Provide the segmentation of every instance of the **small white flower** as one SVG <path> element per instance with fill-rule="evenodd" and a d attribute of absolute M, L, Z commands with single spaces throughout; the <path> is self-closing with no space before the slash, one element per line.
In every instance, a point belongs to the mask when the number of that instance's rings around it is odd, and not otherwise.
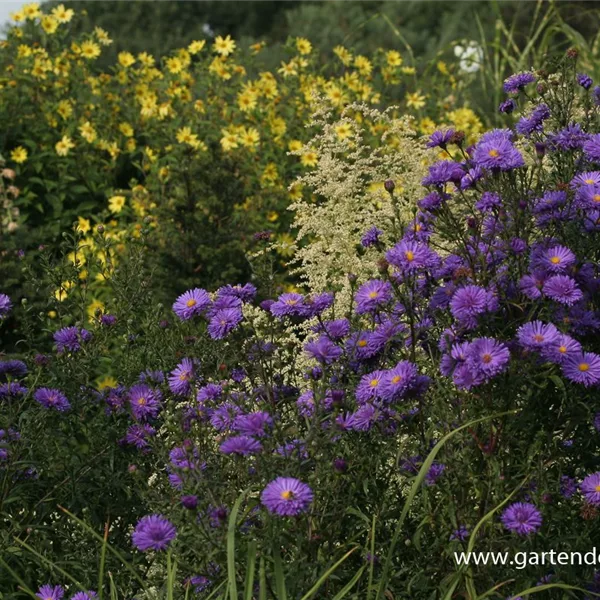
<path fill-rule="evenodd" d="M 461 70 L 466 73 L 473 73 L 477 71 L 481 68 L 484 55 L 481 46 L 475 41 L 467 41 L 464 46 L 459 44 L 454 47 L 454 54 L 459 60 L 459 66 Z"/>

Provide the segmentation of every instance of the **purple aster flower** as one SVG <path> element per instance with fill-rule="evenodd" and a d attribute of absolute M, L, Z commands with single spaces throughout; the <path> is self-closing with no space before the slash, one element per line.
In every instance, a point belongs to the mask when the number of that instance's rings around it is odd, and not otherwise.
<path fill-rule="evenodd" d="M 356 389 L 356 399 L 359 404 L 364 404 L 372 400 L 380 397 L 383 381 L 387 375 L 386 371 L 379 370 L 367 374 L 362 377 Z"/>
<path fill-rule="evenodd" d="M 547 359 L 554 363 L 561 364 L 569 357 L 579 355 L 582 349 L 581 345 L 578 341 L 567 335 L 560 333 L 556 339 L 542 349 L 542 355 Z"/>
<path fill-rule="evenodd" d="M 287 316 L 301 316 L 305 313 L 306 307 L 303 295 L 295 293 L 285 293 L 280 296 L 278 300 L 271 305 L 269 310 L 275 317 L 280 318 Z"/>
<path fill-rule="evenodd" d="M 584 295 L 577 285 L 576 281 L 571 277 L 564 275 L 554 275 L 546 280 L 543 287 L 543 293 L 550 298 L 564 305 L 571 306 L 580 300 Z"/>
<path fill-rule="evenodd" d="M 145 384 L 138 384 L 130 388 L 129 393 L 129 401 L 134 418 L 139 421 L 144 421 L 149 418 L 153 418 L 157 416 L 161 407 L 160 403 L 161 399 L 161 395 L 159 391 L 153 389 L 149 386 Z"/>
<path fill-rule="evenodd" d="M 578 487 L 575 479 L 568 476 L 561 476 L 561 486 L 560 493 L 564 498 L 569 499 L 576 493 Z"/>
<path fill-rule="evenodd" d="M 159 551 L 165 550 L 171 543 L 176 536 L 176 528 L 166 517 L 156 514 L 145 516 L 138 522 L 132 535 L 133 546 L 142 551 L 154 550 Z"/>
<path fill-rule="evenodd" d="M 264 489 L 261 495 L 261 501 L 268 511 L 279 516 L 297 516 L 302 513 L 307 511 L 313 500 L 313 493 L 310 487 L 306 484 L 297 479 L 289 477 L 278 477 L 267 485 Z"/>
<path fill-rule="evenodd" d="M 382 235 L 383 231 L 378 228 L 374 226 L 369 229 L 369 230 L 365 232 L 361 239 L 361 245 L 366 248 L 371 247 L 377 244 L 381 235 Z"/>
<path fill-rule="evenodd" d="M 47 584 L 40 587 L 36 595 L 40 600 L 61 600 L 64 595 L 64 588 L 59 585 L 54 586 Z"/>
<path fill-rule="evenodd" d="M 570 183 L 570 188 L 577 190 L 590 186 L 596 187 L 600 187 L 600 171 L 589 171 L 580 173 L 573 177 Z"/>
<path fill-rule="evenodd" d="M 232 309 L 241 312 L 243 304 L 242 300 L 237 296 L 229 294 L 220 294 L 222 295 L 217 295 L 209 308 L 206 314 L 209 319 L 213 319 L 218 312 Z"/>
<path fill-rule="evenodd" d="M 438 130 L 434 131 L 431 135 L 427 144 L 427 148 L 433 148 L 437 147 L 445 149 L 447 145 L 451 142 L 456 133 L 454 129 L 451 128 L 446 130 Z"/>
<path fill-rule="evenodd" d="M 488 312 L 493 311 L 497 309 L 497 300 L 494 294 L 482 287 L 474 285 L 468 285 L 456 290 L 450 302 L 451 314 L 462 324 L 469 328 L 473 328 L 477 326 L 477 317 L 482 314 Z"/>
<path fill-rule="evenodd" d="M 559 336 L 559 332 L 553 324 L 546 324 L 537 320 L 520 326 L 517 332 L 517 338 L 520 344 L 527 349 L 532 350 L 541 350 L 546 346 L 555 342 Z"/>
<path fill-rule="evenodd" d="M 255 298 L 257 291 L 256 287 L 252 283 L 247 283 L 244 285 L 239 284 L 237 285 L 227 285 L 219 289 L 217 292 L 217 297 L 228 296 L 232 296 L 239 299 L 243 302 L 251 302 Z"/>
<path fill-rule="evenodd" d="M 68 411 L 71 407 L 71 406 L 67 398 L 60 390 L 47 388 L 43 387 L 35 391 L 33 398 L 40 404 L 46 408 L 50 409 L 54 409 L 60 412 Z"/>
<path fill-rule="evenodd" d="M 510 114 L 515 110 L 517 106 L 516 102 L 512 99 L 508 99 L 502 102 L 501 102 L 499 106 L 498 107 L 498 112 L 506 114 Z"/>
<path fill-rule="evenodd" d="M 12 304 L 10 299 L 8 295 L 0 293 L 0 320 L 4 319 L 8 314 L 12 308 Z"/>
<path fill-rule="evenodd" d="M 262 411 L 252 413 L 236 417 L 233 424 L 232 429 L 240 434 L 248 436 L 254 436 L 261 437 L 266 435 L 266 430 L 273 426 L 273 419 L 268 412 Z"/>
<path fill-rule="evenodd" d="M 0 384 L 0 399 L 15 399 L 23 396 L 27 394 L 28 389 L 17 382 L 13 381 L 9 382 Z"/>
<path fill-rule="evenodd" d="M 550 117 L 550 111 L 547 105 L 541 104 L 534 109 L 529 117 L 522 117 L 515 126 L 516 131 L 521 135 L 528 137 L 534 132 L 540 132 L 543 128 L 543 121 Z"/>
<path fill-rule="evenodd" d="M 585 478 L 580 485 L 580 490 L 585 499 L 588 504 L 596 505 L 600 505 L 600 471 L 590 475 Z"/>
<path fill-rule="evenodd" d="M 471 343 L 468 350 L 467 359 L 467 364 L 470 370 L 478 375 L 482 376 L 487 380 L 505 370 L 510 358 L 510 353 L 508 347 L 504 344 L 492 338 L 478 338 Z"/>
<path fill-rule="evenodd" d="M 386 281 L 376 280 L 370 280 L 359 288 L 355 295 L 355 300 L 357 304 L 356 313 L 361 314 L 374 312 L 382 306 L 390 302 L 392 298 L 392 288 L 390 283 Z"/>
<path fill-rule="evenodd" d="M 496 129 L 488 132 L 481 137 L 474 150 L 473 155 L 473 159 L 476 164 L 486 169 L 510 170 L 524 165 L 524 160 L 522 156 L 512 143 L 509 130 L 500 130 Z"/>
<path fill-rule="evenodd" d="M 238 308 L 228 308 L 216 311 L 212 316 L 208 326 L 208 333 L 213 340 L 222 339 L 228 335 L 243 319 L 242 311 Z"/>
<path fill-rule="evenodd" d="M 103 314 L 100 318 L 100 324 L 105 327 L 109 327 L 113 326 L 116 322 L 117 320 L 116 316 L 109 314 Z"/>
<path fill-rule="evenodd" d="M 309 317 L 314 317 L 319 315 L 332 306 L 334 301 L 334 295 L 330 291 L 318 294 L 314 294 L 305 298 L 305 307 L 302 316 Z"/>
<path fill-rule="evenodd" d="M 69 327 L 65 327 L 54 333 L 54 339 L 58 352 L 63 352 L 68 351 L 75 352 L 81 349 L 80 341 L 80 332 L 78 328 L 74 326 Z"/>
<path fill-rule="evenodd" d="M 170 391 L 177 395 L 187 395 L 191 389 L 191 383 L 195 376 L 195 366 L 193 360 L 188 358 L 184 358 L 169 375 L 168 380 Z"/>
<path fill-rule="evenodd" d="M 583 145 L 583 149 L 584 153 L 588 159 L 594 162 L 600 162 L 600 134 L 593 134 L 589 135 L 587 141 Z"/>
<path fill-rule="evenodd" d="M 498 208 L 502 206 L 502 201 L 499 195 L 495 193 L 491 192 L 484 192 L 479 200 L 476 202 L 475 207 L 482 212 L 491 212 L 494 208 Z"/>
<path fill-rule="evenodd" d="M 593 80 L 592 79 L 589 75 L 581 73 L 579 73 L 576 77 L 577 83 L 582 87 L 587 90 L 589 90 L 593 84 Z"/>
<path fill-rule="evenodd" d="M 88 590 L 87 592 L 81 591 L 76 593 L 72 596 L 70 600 L 94 600 L 98 597 L 95 591 Z"/>
<path fill-rule="evenodd" d="M 317 360 L 322 364 L 331 364 L 337 360 L 343 354 L 343 350 L 332 342 L 327 336 L 321 336 L 315 341 L 309 342 L 305 344 L 304 348 L 308 356 Z"/>
<path fill-rule="evenodd" d="M 304 440 L 295 439 L 280 446 L 276 450 L 277 454 L 283 457 L 288 458 L 296 457 L 302 460 L 307 460 L 309 457 Z"/>
<path fill-rule="evenodd" d="M 425 485 L 430 486 L 434 485 L 444 472 L 446 468 L 445 464 L 439 463 L 434 461 L 431 466 L 426 475 L 424 481 Z"/>
<path fill-rule="evenodd" d="M 464 526 L 459 526 L 459 528 L 453 531 L 449 539 L 451 541 L 464 541 L 470 536 L 468 529 Z"/>
<path fill-rule="evenodd" d="M 523 89 L 527 85 L 536 81 L 536 77 L 530 72 L 523 72 L 514 74 L 509 77 L 504 81 L 503 88 L 506 93 L 517 93 Z"/>
<path fill-rule="evenodd" d="M 333 340 L 340 340 L 349 334 L 351 329 L 350 322 L 346 319 L 339 319 L 337 320 L 325 321 L 325 322 L 316 326 L 314 331 L 324 331 L 329 338 Z"/>
<path fill-rule="evenodd" d="M 582 209 L 596 209 L 600 208 L 600 185 L 585 185 L 578 189 L 576 194 L 577 206 Z"/>
<path fill-rule="evenodd" d="M 583 131 L 578 123 L 570 123 L 569 125 L 556 133 L 549 136 L 549 144 L 552 150 L 574 150 L 582 148 L 583 145 L 587 138 L 587 134 Z"/>
<path fill-rule="evenodd" d="M 183 321 L 191 319 L 194 315 L 201 315 L 211 304 L 211 300 L 209 294 L 203 289 L 196 288 L 187 291 L 178 297 L 172 308 L 175 314 Z"/>
<path fill-rule="evenodd" d="M 436 266 L 439 262 L 439 256 L 424 243 L 413 241 L 402 240 L 386 253 L 386 258 L 389 263 L 396 267 L 403 273 L 413 273 L 419 270 Z"/>
<path fill-rule="evenodd" d="M 564 246 L 558 245 L 550 248 L 543 253 L 539 264 L 552 273 L 563 273 L 575 264 L 577 259 L 574 253 L 568 248 Z"/>
<path fill-rule="evenodd" d="M 198 497 L 194 495 L 183 495 L 180 499 L 181 503 L 183 507 L 189 510 L 193 510 L 197 508 L 198 504 Z"/>
<path fill-rule="evenodd" d="M 213 401 L 217 399 L 221 396 L 222 392 L 222 387 L 218 384 L 210 383 L 206 385 L 199 388 L 197 393 L 196 398 L 199 403 L 204 403 L 208 401 Z"/>
<path fill-rule="evenodd" d="M 516 502 L 509 506 L 503 513 L 501 519 L 506 529 L 513 531 L 522 536 L 530 535 L 538 530 L 542 524 L 542 516 L 539 510 L 531 503 Z"/>
<path fill-rule="evenodd" d="M 379 394 L 381 398 L 387 402 L 393 402 L 399 399 L 414 385 L 418 372 L 415 364 L 405 360 L 398 363 L 395 367 L 386 372 L 381 383 Z"/>
<path fill-rule="evenodd" d="M 570 356 L 562 362 L 562 371 L 565 377 L 573 382 L 582 384 L 587 387 L 600 383 L 600 356 L 594 353 L 588 352 L 582 352 L 578 354 Z"/>
<path fill-rule="evenodd" d="M 428 185 L 443 186 L 445 183 L 452 182 L 458 185 L 464 176 L 466 171 L 457 163 L 451 160 L 443 160 L 435 163 L 429 167 L 429 175 L 422 180 L 422 185 L 426 186 Z"/>
<path fill-rule="evenodd" d="M 354 431 L 369 431 L 380 416 L 376 408 L 371 404 L 365 404 L 359 407 L 358 410 L 351 414 L 346 425 L 347 428 Z"/>
<path fill-rule="evenodd" d="M 442 206 L 446 202 L 450 196 L 447 194 L 442 193 L 438 191 L 433 191 L 427 195 L 418 202 L 418 206 L 421 210 L 426 211 L 432 212 L 436 210 Z"/>
<path fill-rule="evenodd" d="M 220 446 L 220 452 L 227 455 L 232 454 L 236 454 L 241 456 L 245 456 L 259 453 L 262 449 L 261 443 L 251 437 L 244 435 L 240 435 L 231 437 L 222 442 Z"/>
<path fill-rule="evenodd" d="M 156 436 L 156 430 L 148 424 L 134 424 L 128 428 L 124 440 L 126 444 L 132 445 L 141 450 L 149 448 L 149 438 Z"/>
<path fill-rule="evenodd" d="M 206 467 L 205 463 L 200 463 L 199 458 L 199 450 L 188 442 L 182 446 L 173 448 L 169 454 L 169 460 L 172 467 L 186 471 L 195 471 L 202 470 Z"/>
<path fill-rule="evenodd" d="M 525 296 L 533 300 L 541 298 L 543 286 L 546 278 L 545 273 L 538 271 L 522 277 L 519 282 L 519 289 Z"/>
<path fill-rule="evenodd" d="M 0 360 L 0 375 L 10 375 L 14 377 L 22 377 L 27 374 L 28 370 L 27 365 L 22 361 L 15 359 L 11 359 L 4 361 Z"/>
<path fill-rule="evenodd" d="M 236 405 L 232 403 L 226 402 L 213 411 L 210 418 L 211 425 L 218 431 L 221 432 L 231 428 L 236 417 L 241 413 L 241 409 Z"/>

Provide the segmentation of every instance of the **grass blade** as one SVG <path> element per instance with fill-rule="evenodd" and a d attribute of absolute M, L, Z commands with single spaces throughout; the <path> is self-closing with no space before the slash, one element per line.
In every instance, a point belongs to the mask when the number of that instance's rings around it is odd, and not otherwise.
<path fill-rule="evenodd" d="M 277 595 L 277 600 L 287 600 L 287 596 L 281 556 L 279 548 L 275 548 L 273 553 L 274 567 L 275 583 Z"/>
<path fill-rule="evenodd" d="M 247 566 L 244 596 L 245 600 L 252 600 L 253 596 L 253 590 L 255 574 L 256 556 L 257 544 L 256 540 L 252 540 L 248 545 L 248 549 Z"/>
<path fill-rule="evenodd" d="M 341 600 L 349 593 L 359 580 L 362 576 L 366 568 L 366 565 L 363 565 L 357 572 L 344 588 L 332 599 L 335 600 Z"/>
<path fill-rule="evenodd" d="M 301 600 L 309 600 L 319 589 L 336 569 L 353 553 L 357 550 L 357 546 L 348 552 L 339 560 L 322 575 L 308 592 L 303 596 L 302 596 Z"/>
<path fill-rule="evenodd" d="M 242 502 L 247 492 L 243 491 L 235 502 L 229 518 L 227 537 L 227 561 L 228 581 L 229 595 L 231 600 L 238 600 L 236 574 L 235 551 L 235 534 L 237 522 L 237 516 Z"/>

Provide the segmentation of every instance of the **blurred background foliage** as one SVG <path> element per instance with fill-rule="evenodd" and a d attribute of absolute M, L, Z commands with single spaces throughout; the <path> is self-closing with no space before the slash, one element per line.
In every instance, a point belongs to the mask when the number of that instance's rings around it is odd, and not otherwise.
<path fill-rule="evenodd" d="M 531 27 L 541 4 L 548 6 L 553 4 L 564 23 L 586 39 L 596 34 L 600 26 L 600 1 L 573 0 L 556 2 L 514 1 L 501 2 L 487 1 L 357 1 L 337 0 L 325 2 L 295 0 L 285 1 L 191 1 L 187 2 L 130 0 L 126 2 L 99 0 L 93 2 L 77 1 L 67 3 L 77 12 L 85 10 L 88 14 L 75 25 L 81 31 L 88 31 L 97 25 L 111 32 L 114 44 L 103 56 L 99 66 L 111 65 L 120 51 L 140 52 L 147 51 L 156 55 L 165 54 L 211 32 L 216 36 L 229 34 L 244 43 L 263 39 L 271 46 L 284 43 L 290 35 L 310 38 L 325 56 L 338 44 L 352 46 L 356 53 L 371 55 L 377 48 L 398 45 L 397 31 L 401 32 L 403 40 L 424 63 L 430 61 L 450 43 L 463 38 L 479 40 L 481 33 L 492 40 L 499 20 L 510 24 L 516 44 L 523 48 L 531 38 Z M 280 56 L 272 49 L 273 64 L 278 64 Z M 52 0 L 48 6 L 60 5 L 60 0 Z"/>

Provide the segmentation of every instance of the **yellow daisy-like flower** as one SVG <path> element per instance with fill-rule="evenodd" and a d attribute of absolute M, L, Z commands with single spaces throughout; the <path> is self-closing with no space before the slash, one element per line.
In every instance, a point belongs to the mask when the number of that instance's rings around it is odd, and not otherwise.
<path fill-rule="evenodd" d="M 293 60 L 288 63 L 282 62 L 280 67 L 278 71 L 284 78 L 292 76 L 297 76 L 298 72 L 296 66 L 296 64 Z"/>
<path fill-rule="evenodd" d="M 68 292 L 74 285 L 72 281 L 65 281 L 61 283 L 59 288 L 55 291 L 54 296 L 59 302 L 63 302 L 68 296 Z"/>
<path fill-rule="evenodd" d="M 75 145 L 69 136 L 64 135 L 60 141 L 55 144 L 55 149 L 56 153 L 60 156 L 67 156 L 70 150 L 75 147 Z"/>
<path fill-rule="evenodd" d="M 32 20 L 36 18 L 41 16 L 40 5 L 39 3 L 31 3 L 23 6 L 22 11 L 26 19 Z"/>
<path fill-rule="evenodd" d="M 95 59 L 100 55 L 101 51 L 100 47 L 97 43 L 88 40 L 83 42 L 80 47 L 80 55 L 89 60 Z"/>
<path fill-rule="evenodd" d="M 60 23 L 67 23 L 71 21 L 74 15 L 74 11 L 71 8 L 67 9 L 63 4 L 61 4 L 53 9 L 52 9 L 51 13 L 54 18 Z"/>
<path fill-rule="evenodd" d="M 274 222 L 278 220 L 279 218 L 279 213 L 278 213 L 275 211 L 269 211 L 266 216 L 267 220 L 270 222 Z"/>
<path fill-rule="evenodd" d="M 299 140 L 291 140 L 288 144 L 288 148 L 290 152 L 294 152 L 299 150 L 303 147 L 303 143 Z"/>
<path fill-rule="evenodd" d="M 260 141 L 260 135 L 257 129 L 253 128 L 249 128 L 242 131 L 239 136 L 240 141 L 243 146 L 252 148 L 258 145 Z"/>
<path fill-rule="evenodd" d="M 96 312 L 99 311 L 103 313 L 105 309 L 105 305 L 100 301 L 94 298 L 87 308 L 87 313 L 90 318 L 96 317 Z"/>
<path fill-rule="evenodd" d="M 24 21 L 25 20 L 25 16 L 23 12 L 24 11 L 15 11 L 17 12 L 10 13 L 10 17 L 15 23 L 19 23 Z"/>
<path fill-rule="evenodd" d="M 406 93 L 406 101 L 407 107 L 412 108 L 419 109 L 425 106 L 426 102 L 425 101 L 425 96 L 421 95 L 419 91 L 412 93 Z"/>
<path fill-rule="evenodd" d="M 217 36 L 213 45 L 214 51 L 218 54 L 225 57 L 229 55 L 235 51 L 236 45 L 235 41 L 234 41 L 229 34 L 224 38 L 221 36 Z"/>
<path fill-rule="evenodd" d="M 300 161 L 303 166 L 309 167 L 313 167 L 317 165 L 318 161 L 318 156 L 315 151 L 309 150 L 301 155 Z"/>
<path fill-rule="evenodd" d="M 79 231 L 85 234 L 85 233 L 89 232 L 91 228 L 91 224 L 89 220 L 82 217 L 78 217 L 78 222 L 77 227 L 78 231 Z"/>
<path fill-rule="evenodd" d="M 229 151 L 238 147 L 238 143 L 239 139 L 235 133 L 224 130 L 223 132 L 223 137 L 221 138 L 220 143 L 224 151 Z"/>
<path fill-rule="evenodd" d="M 413 75 L 416 73 L 416 69 L 414 67 L 410 67 L 406 66 L 401 68 L 402 73 L 406 75 Z"/>
<path fill-rule="evenodd" d="M 338 45 L 333 50 L 334 54 L 336 55 L 345 66 L 350 66 L 353 57 L 350 51 L 348 51 L 344 46 Z"/>
<path fill-rule="evenodd" d="M 145 67 L 150 68 L 154 66 L 155 62 L 155 60 L 153 56 L 146 52 L 143 52 L 138 54 L 137 58 L 140 63 L 141 64 Z"/>
<path fill-rule="evenodd" d="M 242 112 L 248 112 L 256 108 L 257 102 L 256 94 L 248 90 L 238 94 L 237 101 L 238 106 Z"/>
<path fill-rule="evenodd" d="M 194 102 L 194 110 L 200 114 L 204 114 L 206 111 L 205 105 L 203 101 L 204 100 L 199 99 Z"/>
<path fill-rule="evenodd" d="M 81 135 L 88 143 L 92 143 L 97 137 L 97 132 L 89 121 L 85 121 L 79 128 L 79 131 Z"/>
<path fill-rule="evenodd" d="M 174 74 L 178 74 L 183 70 L 184 66 L 183 61 L 178 57 L 171 57 L 166 60 L 166 65 L 169 71 Z"/>
<path fill-rule="evenodd" d="M 303 55 L 307 55 L 311 53 L 312 49 L 312 45 L 310 41 L 304 38 L 296 38 L 296 47 L 299 53 Z"/>
<path fill-rule="evenodd" d="M 116 388 L 118 384 L 117 380 L 113 377 L 109 375 L 105 375 L 96 381 L 98 391 L 102 391 L 103 389 L 110 388 Z"/>
<path fill-rule="evenodd" d="M 181 128 L 177 131 L 176 136 L 177 141 L 180 143 L 189 145 L 195 148 L 200 144 L 196 133 L 192 133 L 191 128 L 186 126 L 186 127 Z"/>
<path fill-rule="evenodd" d="M 15 163 L 20 164 L 24 163 L 28 157 L 28 152 L 23 146 L 18 146 L 11 151 L 11 158 Z"/>
<path fill-rule="evenodd" d="M 44 15 L 41 19 L 41 25 L 43 29 L 46 33 L 50 35 L 56 32 L 58 28 L 59 23 L 57 19 L 50 15 Z"/>
<path fill-rule="evenodd" d="M 119 195 L 110 197 L 108 202 L 109 204 L 109 209 L 111 213 L 117 214 L 121 212 L 125 204 L 126 200 L 125 196 Z"/>
<path fill-rule="evenodd" d="M 65 120 L 73 114 L 73 108 L 70 100 L 61 100 L 58 105 L 56 112 Z"/>
<path fill-rule="evenodd" d="M 334 128 L 338 138 L 342 140 L 352 136 L 353 132 L 352 126 L 348 123 L 341 123 Z"/>
<path fill-rule="evenodd" d="M 387 64 L 391 67 L 398 67 L 402 65 L 403 60 L 399 52 L 394 50 L 391 50 L 386 53 L 386 58 Z"/>
<path fill-rule="evenodd" d="M 123 51 L 118 54 L 118 60 L 119 64 L 125 68 L 127 68 L 135 63 L 135 57 L 129 52 Z"/>
<path fill-rule="evenodd" d="M 187 49 L 190 54 L 194 55 L 200 52 L 205 46 L 206 42 L 205 40 L 200 40 L 202 41 L 194 41 L 189 44 Z"/>
<path fill-rule="evenodd" d="M 95 35 L 99 43 L 105 46 L 112 44 L 112 41 L 109 36 L 107 32 L 103 29 L 99 27 L 95 27 L 94 32 Z"/>
<path fill-rule="evenodd" d="M 354 60 L 354 65 L 358 70 L 361 75 L 366 76 L 370 75 L 373 69 L 372 64 L 367 57 L 361 55 L 357 55 Z"/>
<path fill-rule="evenodd" d="M 131 137 L 134 135 L 134 131 L 132 126 L 128 123 L 127 122 L 123 122 L 118 125 L 119 130 L 123 135 L 127 137 Z"/>

